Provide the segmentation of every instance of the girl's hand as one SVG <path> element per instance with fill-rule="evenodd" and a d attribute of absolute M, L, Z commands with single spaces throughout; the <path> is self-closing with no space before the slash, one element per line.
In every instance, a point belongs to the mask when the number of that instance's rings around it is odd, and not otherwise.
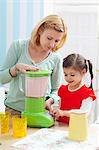
<path fill-rule="evenodd" d="M 48 111 L 49 109 L 50 114 L 52 114 L 52 109 L 51 105 L 53 104 L 53 100 L 54 99 L 50 98 L 49 99 L 45 101 L 45 107 Z"/>
<path fill-rule="evenodd" d="M 34 66 L 29 65 L 21 63 L 17 63 L 15 67 L 16 71 L 20 71 L 22 73 L 26 73 L 26 71 L 38 71 L 40 69 Z"/>
<path fill-rule="evenodd" d="M 54 116 L 57 120 L 60 116 L 61 117 L 65 116 L 70 117 L 70 113 L 66 110 L 62 110 L 58 109 L 57 110 L 53 110 L 52 112 L 53 118 Z"/>
<path fill-rule="evenodd" d="M 57 120 L 59 117 L 63 117 L 64 115 L 64 111 L 59 109 L 55 110 L 54 111 L 53 109 L 52 114 Z"/>

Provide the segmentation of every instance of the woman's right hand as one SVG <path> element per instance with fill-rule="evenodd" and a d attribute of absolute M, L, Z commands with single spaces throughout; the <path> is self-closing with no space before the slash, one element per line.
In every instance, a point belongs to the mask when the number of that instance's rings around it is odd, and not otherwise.
<path fill-rule="evenodd" d="M 40 69 L 34 66 L 21 63 L 17 63 L 15 67 L 16 71 L 18 71 L 22 73 L 26 73 L 26 71 L 38 71 Z"/>
<path fill-rule="evenodd" d="M 17 71 L 18 71 L 25 74 L 27 70 L 28 71 L 38 71 L 40 69 L 34 66 L 29 65 L 21 63 L 17 63 L 13 69 L 13 67 L 9 70 L 12 77 L 16 77 L 17 75 Z"/>

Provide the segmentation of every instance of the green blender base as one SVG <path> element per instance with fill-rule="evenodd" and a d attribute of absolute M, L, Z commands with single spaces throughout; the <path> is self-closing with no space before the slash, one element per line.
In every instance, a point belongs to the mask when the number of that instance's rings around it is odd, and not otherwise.
<path fill-rule="evenodd" d="M 53 117 L 50 117 L 52 116 L 47 113 L 49 112 L 45 110 L 45 99 L 44 97 L 38 98 L 34 98 L 26 97 L 25 100 L 25 111 L 22 112 L 22 115 L 27 117 L 27 125 L 30 127 L 50 127 L 54 125 L 54 121 Z"/>
<path fill-rule="evenodd" d="M 22 115 L 27 117 L 27 125 L 30 127 L 50 127 L 54 125 L 54 121 L 53 118 L 49 115 L 43 112 L 39 113 L 29 113 L 24 111 L 23 113 L 22 111 Z"/>

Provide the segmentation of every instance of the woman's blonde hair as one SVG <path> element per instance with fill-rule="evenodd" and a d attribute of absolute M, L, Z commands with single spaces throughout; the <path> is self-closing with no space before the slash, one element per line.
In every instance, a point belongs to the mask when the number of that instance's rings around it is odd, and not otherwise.
<path fill-rule="evenodd" d="M 49 28 L 53 29 L 57 31 L 62 32 L 64 33 L 63 37 L 60 42 L 55 48 L 53 51 L 57 51 L 58 49 L 62 47 L 66 39 L 67 35 L 67 28 L 63 20 L 60 16 L 56 15 L 50 15 L 46 17 L 40 22 L 39 22 L 32 32 L 31 35 L 31 42 L 34 46 L 35 44 L 38 45 L 40 44 L 40 37 L 39 33 L 40 29 L 42 31 L 44 31 L 44 29 Z"/>

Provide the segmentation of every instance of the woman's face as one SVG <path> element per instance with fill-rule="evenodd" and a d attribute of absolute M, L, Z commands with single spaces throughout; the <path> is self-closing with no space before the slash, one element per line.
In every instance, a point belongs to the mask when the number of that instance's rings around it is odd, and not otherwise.
<path fill-rule="evenodd" d="M 40 45 L 42 49 L 46 51 L 55 49 L 55 48 L 60 42 L 61 41 L 64 34 L 63 32 L 60 32 L 53 29 L 45 29 L 44 31 L 40 33 Z"/>

